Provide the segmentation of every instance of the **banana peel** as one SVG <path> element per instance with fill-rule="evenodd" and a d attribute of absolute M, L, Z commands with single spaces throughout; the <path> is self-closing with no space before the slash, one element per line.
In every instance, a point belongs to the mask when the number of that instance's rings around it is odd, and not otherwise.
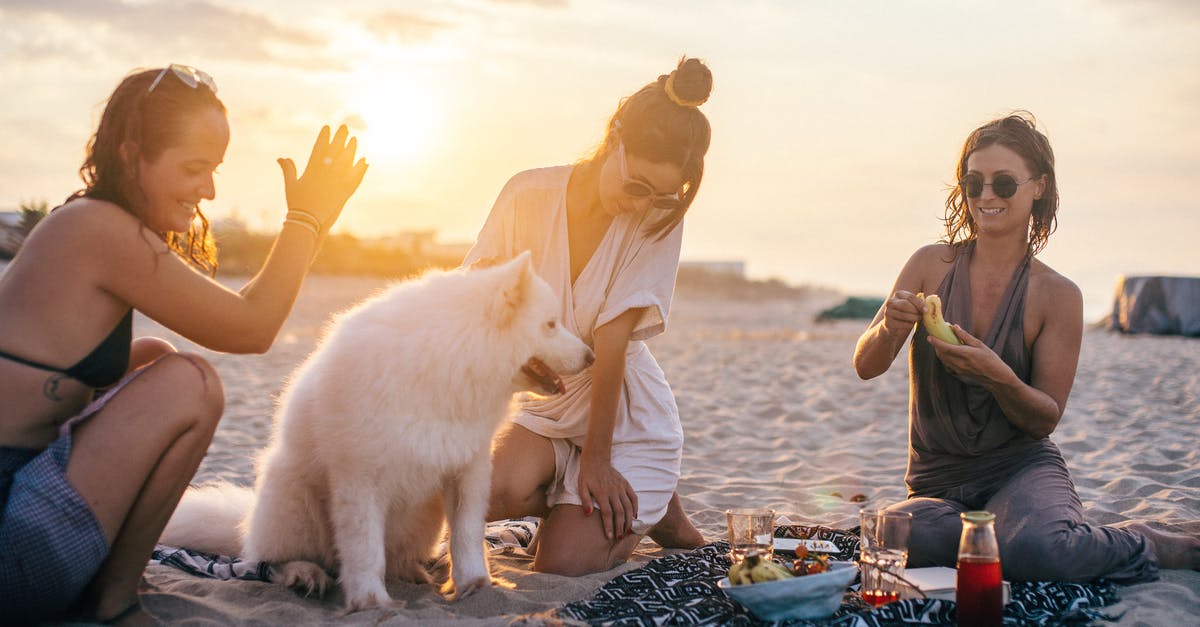
<path fill-rule="evenodd" d="M 747 563 L 752 556 L 755 560 L 759 559 L 757 555 L 752 555 L 743 560 L 733 564 L 729 569 L 728 576 L 732 585 L 743 585 L 753 583 L 748 574 L 749 569 Z"/>
<path fill-rule="evenodd" d="M 955 334 L 953 328 L 944 320 L 941 300 L 937 294 L 924 295 L 918 292 L 917 297 L 924 300 L 926 308 L 922 318 L 925 329 L 931 335 L 951 345 L 961 345 L 962 343 Z"/>
<path fill-rule="evenodd" d="M 730 581 L 734 585 L 744 585 L 793 578 L 793 574 L 785 567 L 768 558 L 764 558 L 756 553 L 751 553 L 742 561 L 732 565 L 728 572 Z"/>
<path fill-rule="evenodd" d="M 786 579 L 790 579 L 795 576 L 785 567 L 770 559 L 761 559 L 757 565 L 751 569 L 749 574 L 752 581 L 756 583 Z"/>

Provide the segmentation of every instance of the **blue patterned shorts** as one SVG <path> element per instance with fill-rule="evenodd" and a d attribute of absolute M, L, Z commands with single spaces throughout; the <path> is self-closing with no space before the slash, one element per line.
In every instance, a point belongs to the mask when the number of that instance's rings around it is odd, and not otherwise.
<path fill-rule="evenodd" d="M 65 611 L 93 577 L 109 552 L 103 531 L 90 508 L 66 479 L 66 465 L 72 444 L 69 432 L 40 453 L 31 449 L 0 448 L 0 502 L 3 506 L 0 530 L 0 614 L 20 620 L 35 620 Z"/>
<path fill-rule="evenodd" d="M 102 409 L 109 400 L 142 371 L 136 371 L 126 377 L 61 427 L 59 438 L 43 450 L 0 446 L 0 618 L 0 622 L 20 624 L 42 621 L 56 617 L 67 611 L 98 571 L 109 552 L 104 532 L 89 505 L 67 480 L 66 469 L 72 446 L 72 429 Z"/>

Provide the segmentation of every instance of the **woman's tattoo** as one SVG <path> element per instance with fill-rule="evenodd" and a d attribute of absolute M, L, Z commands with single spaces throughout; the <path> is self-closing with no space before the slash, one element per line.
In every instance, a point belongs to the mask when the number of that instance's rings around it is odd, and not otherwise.
<path fill-rule="evenodd" d="M 58 395 L 58 391 L 57 389 L 60 381 L 64 379 L 64 376 L 59 374 L 53 374 L 45 382 L 43 386 L 43 395 L 49 400 L 57 402 L 60 402 L 64 399 Z"/>

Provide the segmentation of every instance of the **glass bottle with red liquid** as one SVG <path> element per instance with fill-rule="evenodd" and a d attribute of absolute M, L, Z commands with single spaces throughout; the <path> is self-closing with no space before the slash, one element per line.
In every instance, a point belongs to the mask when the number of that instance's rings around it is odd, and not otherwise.
<path fill-rule="evenodd" d="M 1002 574 L 998 547 L 994 527 L 994 514 L 984 511 L 970 511 L 960 514 L 962 527 L 957 564 L 957 586 L 956 590 L 957 622 L 959 626 L 982 627 L 1000 626 L 1002 622 L 1003 603 Z"/>

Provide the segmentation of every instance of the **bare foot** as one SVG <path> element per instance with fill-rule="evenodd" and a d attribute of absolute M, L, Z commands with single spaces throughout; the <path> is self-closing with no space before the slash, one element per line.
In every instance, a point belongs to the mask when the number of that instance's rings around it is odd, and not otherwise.
<path fill-rule="evenodd" d="M 667 511 L 662 520 L 649 530 L 649 535 L 656 543 L 665 548 L 681 548 L 692 549 L 702 546 L 707 543 L 698 529 L 691 523 L 683 509 L 679 496 L 675 492 L 669 502 Z"/>
<path fill-rule="evenodd" d="M 1141 533 L 1152 546 L 1157 557 L 1159 567 L 1165 569 L 1183 569 L 1200 570 L 1200 539 L 1182 534 L 1171 533 L 1155 529 L 1146 524 L 1138 522 L 1125 525 L 1122 527 Z"/>

